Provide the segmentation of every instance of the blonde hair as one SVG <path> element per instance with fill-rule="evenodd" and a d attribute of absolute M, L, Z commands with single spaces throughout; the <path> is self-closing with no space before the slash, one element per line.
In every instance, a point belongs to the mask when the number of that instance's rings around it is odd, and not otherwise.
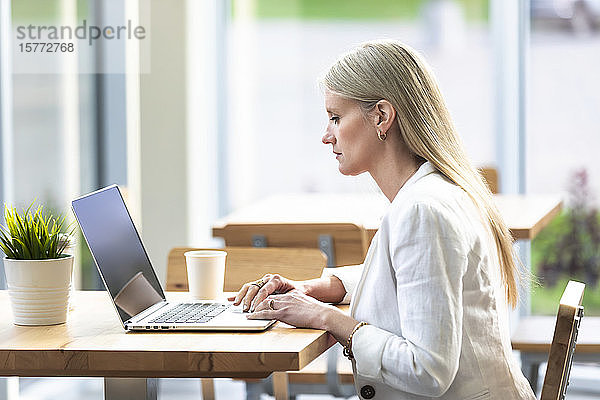
<path fill-rule="evenodd" d="M 385 40 L 364 43 L 341 57 L 330 68 L 322 79 L 322 84 L 328 90 L 344 97 L 358 101 L 365 111 L 372 109 L 378 101 L 384 99 L 390 102 L 396 111 L 401 138 L 414 157 L 429 161 L 438 170 L 467 193 L 488 223 L 498 254 L 502 280 L 506 292 L 507 302 L 514 308 L 518 301 L 518 283 L 522 276 L 519 262 L 512 245 L 513 239 L 494 202 L 490 191 L 479 171 L 472 166 L 464 150 L 435 79 L 426 62 L 411 48 L 397 41 Z"/>

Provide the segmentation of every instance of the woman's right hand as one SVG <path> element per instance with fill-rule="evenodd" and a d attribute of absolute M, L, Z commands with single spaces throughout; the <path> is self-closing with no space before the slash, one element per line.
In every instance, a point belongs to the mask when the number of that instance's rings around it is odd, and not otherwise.
<path fill-rule="evenodd" d="M 302 289 L 302 283 L 288 279 L 276 274 L 266 274 L 260 279 L 256 281 L 245 283 L 235 297 L 227 298 L 236 306 L 241 304 L 244 312 L 248 311 L 253 312 L 256 306 L 262 302 L 265 298 L 271 294 L 279 294 L 288 292 L 295 289 Z M 260 281 L 264 282 L 261 288 L 256 284 Z"/>

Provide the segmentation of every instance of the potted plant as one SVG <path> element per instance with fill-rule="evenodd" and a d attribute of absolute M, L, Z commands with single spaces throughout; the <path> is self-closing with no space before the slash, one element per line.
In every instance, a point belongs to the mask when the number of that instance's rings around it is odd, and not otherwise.
<path fill-rule="evenodd" d="M 0 226 L 0 246 L 5 254 L 4 265 L 8 290 L 12 306 L 15 325 L 52 325 L 66 322 L 73 266 L 73 256 L 63 252 L 70 242 L 65 239 L 65 217 L 55 217 L 51 215 L 44 215 L 42 205 L 32 212 L 32 205 L 20 213 L 13 207 L 5 206 L 5 226 Z M 67 233 L 70 237 L 73 231 Z"/>

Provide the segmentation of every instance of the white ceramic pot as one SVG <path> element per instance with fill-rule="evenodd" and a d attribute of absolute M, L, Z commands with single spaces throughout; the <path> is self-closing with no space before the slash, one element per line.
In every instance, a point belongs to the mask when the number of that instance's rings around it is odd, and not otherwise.
<path fill-rule="evenodd" d="M 18 260 L 3 258 L 9 295 L 13 309 L 14 323 L 18 325 L 54 325 L 66 322 L 70 291 L 73 266 L 73 255 L 62 258 L 45 260 Z"/>

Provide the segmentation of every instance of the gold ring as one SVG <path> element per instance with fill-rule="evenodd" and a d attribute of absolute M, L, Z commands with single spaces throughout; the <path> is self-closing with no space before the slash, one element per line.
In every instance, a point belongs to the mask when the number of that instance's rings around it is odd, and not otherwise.
<path fill-rule="evenodd" d="M 275 310 L 274 307 L 274 299 L 270 299 L 269 303 L 269 307 L 271 310 Z"/>
<path fill-rule="evenodd" d="M 260 290 L 266 283 L 262 278 L 251 283 L 251 285 L 257 286 Z"/>

